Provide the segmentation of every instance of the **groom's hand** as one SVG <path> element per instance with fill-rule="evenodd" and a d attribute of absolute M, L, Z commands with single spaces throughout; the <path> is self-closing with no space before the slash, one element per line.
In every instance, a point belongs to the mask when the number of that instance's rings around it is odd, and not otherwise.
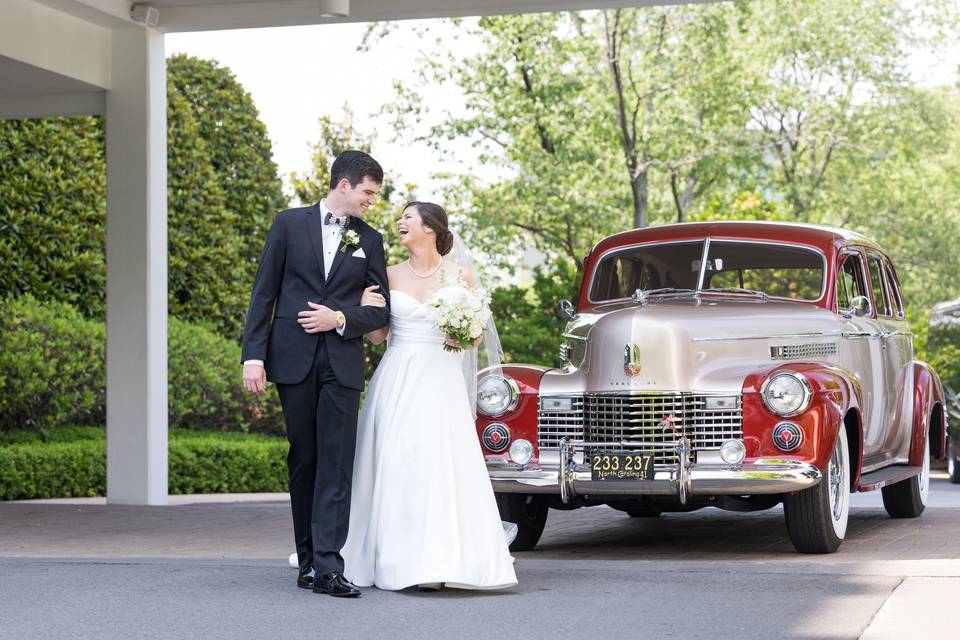
<path fill-rule="evenodd" d="M 308 311 L 300 311 L 298 314 L 298 322 L 306 333 L 315 333 L 329 331 L 335 329 L 337 325 L 337 316 L 336 312 L 325 306 L 311 302 L 307 302 L 311 309 Z"/>
<path fill-rule="evenodd" d="M 266 379 L 265 368 L 259 364 L 247 364 L 243 366 L 243 384 L 245 389 L 257 396 L 263 395 L 266 390 Z"/>

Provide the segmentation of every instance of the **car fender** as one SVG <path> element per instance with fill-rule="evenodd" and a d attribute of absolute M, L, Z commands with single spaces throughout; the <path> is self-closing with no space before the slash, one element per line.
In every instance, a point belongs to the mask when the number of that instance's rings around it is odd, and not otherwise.
<path fill-rule="evenodd" d="M 849 412 L 856 416 L 856 442 L 850 442 L 851 449 L 855 448 L 852 486 L 856 483 L 862 463 L 862 449 L 863 435 L 861 413 L 861 389 L 854 376 L 841 368 L 820 363 L 788 362 L 765 368 L 748 375 L 743 384 L 743 430 L 748 459 L 769 458 L 797 460 L 812 463 L 824 472 L 830 458 L 838 430 Z M 810 384 L 812 393 L 810 406 L 799 415 L 785 418 L 771 412 L 762 401 L 760 390 L 765 380 L 779 371 L 792 371 L 803 375 Z M 792 422 L 799 425 L 804 434 L 804 441 L 797 450 L 785 454 L 773 444 L 773 430 L 781 422 Z"/>
<path fill-rule="evenodd" d="M 493 423 L 505 424 L 510 434 L 510 441 L 520 438 L 528 440 L 534 447 L 534 460 L 539 459 L 538 422 L 540 381 L 549 368 L 535 365 L 512 364 L 484 370 L 478 373 L 478 380 L 498 370 L 501 375 L 511 379 L 516 383 L 520 393 L 520 399 L 515 409 L 497 417 L 489 417 L 477 412 L 476 429 L 484 455 L 488 458 L 508 458 L 508 449 L 498 452 L 491 451 L 484 444 L 482 435 L 487 426 Z"/>
<path fill-rule="evenodd" d="M 921 361 L 914 361 L 914 401 L 913 422 L 909 460 L 910 466 L 922 466 L 925 441 L 931 429 L 930 420 L 935 407 L 939 405 L 941 409 L 940 413 L 943 421 L 942 425 L 938 425 L 937 442 L 931 442 L 930 452 L 938 459 L 944 459 L 946 452 L 946 419 L 943 387 L 939 376 L 929 364 Z"/>

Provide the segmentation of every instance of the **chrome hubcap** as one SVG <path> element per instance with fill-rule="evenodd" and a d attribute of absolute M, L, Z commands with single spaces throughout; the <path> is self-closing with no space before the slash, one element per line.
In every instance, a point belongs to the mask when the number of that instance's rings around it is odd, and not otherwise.
<path fill-rule="evenodd" d="M 841 521 L 844 511 L 843 488 L 843 465 L 841 441 L 839 436 L 837 436 L 829 464 L 829 480 L 830 500 L 832 515 L 835 522 Z"/>

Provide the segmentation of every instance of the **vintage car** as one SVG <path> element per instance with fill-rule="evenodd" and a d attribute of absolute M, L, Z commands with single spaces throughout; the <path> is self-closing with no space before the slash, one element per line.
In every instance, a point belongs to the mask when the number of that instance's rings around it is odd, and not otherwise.
<path fill-rule="evenodd" d="M 605 504 L 637 518 L 710 506 L 737 511 L 765 510 L 782 502 L 788 534 L 798 552 L 833 553 L 846 535 L 850 492 L 882 489 L 884 507 L 893 518 L 920 516 L 928 500 L 930 455 L 945 456 L 946 419 L 941 381 L 928 364 L 914 360 L 912 336 L 894 267 L 880 247 L 862 235 L 828 227 L 767 222 L 720 222 L 668 225 L 624 232 L 604 239 L 587 256 L 577 302 L 559 301 L 557 310 L 568 322 L 560 348 L 561 368 L 515 364 L 481 372 L 478 382 L 478 433 L 503 519 L 520 527 L 511 550 L 533 549 L 542 534 L 548 510 Z"/>

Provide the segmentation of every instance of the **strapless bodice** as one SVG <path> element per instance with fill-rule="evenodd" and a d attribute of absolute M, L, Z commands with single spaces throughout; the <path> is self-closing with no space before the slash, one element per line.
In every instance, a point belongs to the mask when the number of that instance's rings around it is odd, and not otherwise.
<path fill-rule="evenodd" d="M 389 346 L 397 346 L 411 344 L 423 344 L 442 345 L 445 336 L 426 317 L 427 308 L 425 303 L 419 301 L 402 291 L 390 289 L 391 301 Z"/>

